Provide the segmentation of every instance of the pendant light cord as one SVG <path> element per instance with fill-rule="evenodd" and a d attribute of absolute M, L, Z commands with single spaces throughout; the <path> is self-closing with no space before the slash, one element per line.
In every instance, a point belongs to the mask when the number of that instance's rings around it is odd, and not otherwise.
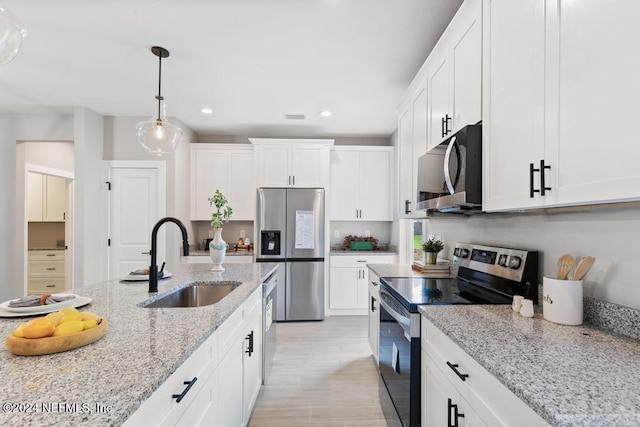
<path fill-rule="evenodd" d="M 161 109 L 161 100 L 162 102 L 163 98 L 161 95 L 161 67 L 162 55 L 158 55 L 159 61 L 159 75 L 158 92 L 158 96 L 156 97 L 158 101 L 158 107 L 157 120 L 160 121 Z"/>

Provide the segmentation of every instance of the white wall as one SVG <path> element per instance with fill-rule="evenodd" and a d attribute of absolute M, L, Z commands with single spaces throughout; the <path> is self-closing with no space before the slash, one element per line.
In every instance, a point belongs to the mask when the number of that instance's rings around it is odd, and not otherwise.
<path fill-rule="evenodd" d="M 103 146 L 103 117 L 87 108 L 76 107 L 74 111 L 75 179 L 75 203 L 73 227 L 74 281 L 75 288 L 105 280 L 107 276 L 107 245 L 103 238 L 103 232 L 102 228 L 106 222 L 106 193 L 105 178 L 102 174 Z"/>
<path fill-rule="evenodd" d="M 57 169 L 72 172 L 74 171 L 74 146 L 73 142 L 60 142 L 49 141 L 45 142 L 26 142 L 22 143 L 25 153 L 25 161 L 28 163 L 44 166 L 48 168 Z"/>
<path fill-rule="evenodd" d="M 15 219 L 16 215 L 15 202 L 16 196 L 15 192 L 16 180 L 16 142 L 13 115 L 5 114 L 0 114 L 0 200 L 3 200 L 0 204 L 0 241 L 2 241 L 2 252 L 0 258 L 0 269 L 4 274 L 0 287 L 0 301 L 5 301 L 20 295 L 16 293 L 17 284 L 15 278 L 16 265 L 15 256 L 16 252 L 15 247 Z"/>
<path fill-rule="evenodd" d="M 480 215 L 467 218 L 435 218 L 427 220 L 427 233 L 442 236 L 446 246 L 441 256 L 452 260 L 455 242 L 471 242 L 541 251 L 541 273 L 548 276 L 556 277 L 556 259 L 567 252 L 575 257 L 591 255 L 596 257 L 596 262 L 585 278 L 585 295 L 640 310 L 640 288 L 638 274 L 640 255 L 640 208 L 627 208 L 584 212 L 540 214 L 496 214 Z"/>

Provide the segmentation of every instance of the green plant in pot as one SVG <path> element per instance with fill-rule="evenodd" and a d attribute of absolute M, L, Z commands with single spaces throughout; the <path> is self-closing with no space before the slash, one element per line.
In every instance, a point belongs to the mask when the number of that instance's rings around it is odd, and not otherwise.
<path fill-rule="evenodd" d="M 437 260 L 437 254 L 445 247 L 440 237 L 436 237 L 429 235 L 427 240 L 422 242 L 422 248 L 425 254 L 425 264 L 436 264 Z"/>
<path fill-rule="evenodd" d="M 227 243 L 223 240 L 221 235 L 222 231 L 222 225 L 230 220 L 233 212 L 232 208 L 229 204 L 227 198 L 221 193 L 219 189 L 216 189 L 214 196 L 208 198 L 210 205 L 215 206 L 216 210 L 211 214 L 211 226 L 214 232 L 214 239 L 209 243 L 210 255 L 214 265 L 211 271 L 224 271 L 222 265 L 226 253 Z"/>

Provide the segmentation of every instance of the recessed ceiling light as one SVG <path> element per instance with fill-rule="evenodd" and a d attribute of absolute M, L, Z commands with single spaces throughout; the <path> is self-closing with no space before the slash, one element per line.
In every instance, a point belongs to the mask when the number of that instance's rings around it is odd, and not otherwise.
<path fill-rule="evenodd" d="M 202 107 L 200 110 L 201 113 L 206 114 L 212 114 L 213 112 L 213 110 L 211 108 L 207 107 Z"/>
<path fill-rule="evenodd" d="M 328 110 L 323 110 L 319 112 L 320 115 L 324 117 L 328 117 L 332 116 L 332 112 Z"/>

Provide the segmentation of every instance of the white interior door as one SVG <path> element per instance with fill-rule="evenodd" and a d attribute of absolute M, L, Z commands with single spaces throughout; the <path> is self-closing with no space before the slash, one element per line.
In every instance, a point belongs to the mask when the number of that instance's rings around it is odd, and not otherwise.
<path fill-rule="evenodd" d="M 110 193 L 109 214 L 109 278 L 123 277 L 133 270 L 150 267 L 150 256 L 142 252 L 149 252 L 151 245 L 151 232 L 155 224 L 164 214 L 164 198 L 160 196 L 164 193 L 162 171 L 157 167 L 125 167 L 111 166 L 109 170 Z M 158 233 L 158 262 L 162 262 L 165 256 L 165 250 L 164 231 Z"/>

